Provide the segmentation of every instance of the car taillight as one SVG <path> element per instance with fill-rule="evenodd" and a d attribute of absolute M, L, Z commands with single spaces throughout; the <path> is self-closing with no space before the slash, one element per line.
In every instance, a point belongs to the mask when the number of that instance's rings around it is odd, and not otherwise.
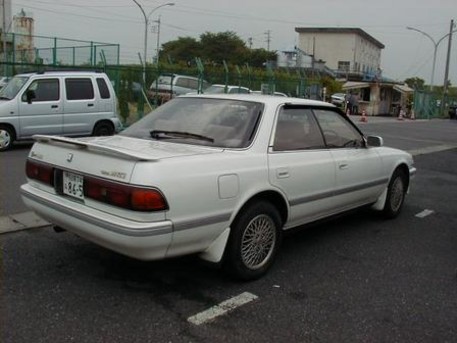
<path fill-rule="evenodd" d="M 42 182 L 53 187 L 54 183 L 54 167 L 31 160 L 26 160 L 26 174 L 28 178 Z"/>
<path fill-rule="evenodd" d="M 163 195 L 156 189 L 136 187 L 94 178 L 85 177 L 84 182 L 84 193 L 85 197 L 112 205 L 136 211 L 161 211 L 169 209 L 167 203 Z"/>

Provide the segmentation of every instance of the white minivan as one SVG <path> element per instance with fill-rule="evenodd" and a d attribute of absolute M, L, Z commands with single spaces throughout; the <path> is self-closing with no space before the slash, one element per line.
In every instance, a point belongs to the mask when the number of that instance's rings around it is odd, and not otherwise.
<path fill-rule="evenodd" d="M 15 141 L 30 139 L 35 134 L 70 136 L 111 135 L 122 130 L 122 124 L 117 114 L 117 100 L 111 83 L 106 74 L 94 71 L 58 72 L 53 71 L 36 73 L 20 74 L 13 77 L 5 88 L 0 91 L 0 152 L 9 149 Z"/>

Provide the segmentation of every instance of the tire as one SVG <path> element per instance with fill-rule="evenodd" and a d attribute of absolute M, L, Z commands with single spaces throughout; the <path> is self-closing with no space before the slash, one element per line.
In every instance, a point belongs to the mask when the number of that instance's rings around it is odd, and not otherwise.
<path fill-rule="evenodd" d="M 114 128 L 112 124 L 107 122 L 100 122 L 95 125 L 93 132 L 93 136 L 109 136 L 114 134 Z"/>
<path fill-rule="evenodd" d="M 0 151 L 5 151 L 9 149 L 10 149 L 15 139 L 15 134 L 13 130 L 9 127 L 8 126 L 0 125 Z"/>
<path fill-rule="evenodd" d="M 384 206 L 383 213 L 384 217 L 391 219 L 397 217 L 401 211 L 405 199 L 407 188 L 407 179 L 405 173 L 398 168 L 393 174 L 388 186 L 386 201 Z"/>
<path fill-rule="evenodd" d="M 231 231 L 224 258 L 224 266 L 227 272 L 238 279 L 245 280 L 254 280 L 265 274 L 272 265 L 274 261 L 282 239 L 282 226 L 280 216 L 276 208 L 269 202 L 262 201 L 253 204 L 242 211 L 235 220 L 231 227 Z"/>

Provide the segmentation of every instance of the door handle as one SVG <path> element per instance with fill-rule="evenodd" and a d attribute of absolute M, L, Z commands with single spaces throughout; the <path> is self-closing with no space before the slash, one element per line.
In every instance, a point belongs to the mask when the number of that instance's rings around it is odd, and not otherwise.
<path fill-rule="evenodd" d="M 91 107 L 95 106 L 93 105 L 95 104 L 90 103 L 86 106 Z"/>
<path fill-rule="evenodd" d="M 348 169 L 349 165 L 347 163 L 343 163 L 339 165 L 339 169 L 344 170 L 344 169 Z"/>
<path fill-rule="evenodd" d="M 51 108 L 58 108 L 58 105 L 51 105 Z"/>
<path fill-rule="evenodd" d="M 279 179 L 288 178 L 290 176 L 288 168 L 280 168 L 276 170 L 276 177 Z"/>

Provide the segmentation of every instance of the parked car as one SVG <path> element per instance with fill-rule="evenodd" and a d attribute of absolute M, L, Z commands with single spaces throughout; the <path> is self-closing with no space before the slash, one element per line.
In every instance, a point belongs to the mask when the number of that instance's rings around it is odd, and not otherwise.
<path fill-rule="evenodd" d="M 346 96 L 346 94 L 344 93 L 336 93 L 331 95 L 331 103 L 338 106 L 341 106 L 345 104 Z"/>
<path fill-rule="evenodd" d="M 415 171 L 412 156 L 406 152 L 382 146 L 382 138 L 373 136 L 365 137 L 342 111 L 328 103 L 302 99 L 266 96 L 224 95 L 190 95 L 178 97 L 158 108 L 119 134 L 111 137 L 73 139 L 53 136 L 38 135 L 26 162 L 27 183 L 21 186 L 21 194 L 26 205 L 50 222 L 104 247 L 140 260 L 154 260 L 195 253 L 205 260 L 219 264 L 238 279 L 250 280 L 262 276 L 272 265 L 278 252 L 283 231 L 368 204 L 391 219 L 399 214 Z"/>
<path fill-rule="evenodd" d="M 251 92 L 249 88 L 238 86 L 233 85 L 213 84 L 204 90 L 204 94 L 225 94 L 223 93 L 232 94 L 247 94 Z"/>
<path fill-rule="evenodd" d="M 275 92 L 271 95 L 278 96 L 286 97 L 289 96 L 284 93 L 280 92 Z M 263 94 L 262 91 L 251 91 L 252 94 L 261 95 L 266 95 L 268 94 Z"/>
<path fill-rule="evenodd" d="M 0 152 L 9 149 L 15 141 L 30 139 L 33 135 L 38 134 L 71 136 L 110 135 L 121 130 L 123 125 L 117 115 L 116 106 L 117 100 L 112 86 L 106 74 L 95 72 L 44 72 L 41 73 L 18 74 L 10 80 L 7 86 L 0 91 Z"/>
<path fill-rule="evenodd" d="M 169 100 L 176 96 L 187 94 L 193 92 L 198 92 L 200 81 L 203 90 L 209 87 L 210 84 L 204 80 L 199 81 L 198 78 L 185 75 L 173 74 L 161 74 L 156 80 L 152 82 L 148 93 L 148 97 L 152 98 L 158 98 L 160 104 L 164 103 Z"/>

